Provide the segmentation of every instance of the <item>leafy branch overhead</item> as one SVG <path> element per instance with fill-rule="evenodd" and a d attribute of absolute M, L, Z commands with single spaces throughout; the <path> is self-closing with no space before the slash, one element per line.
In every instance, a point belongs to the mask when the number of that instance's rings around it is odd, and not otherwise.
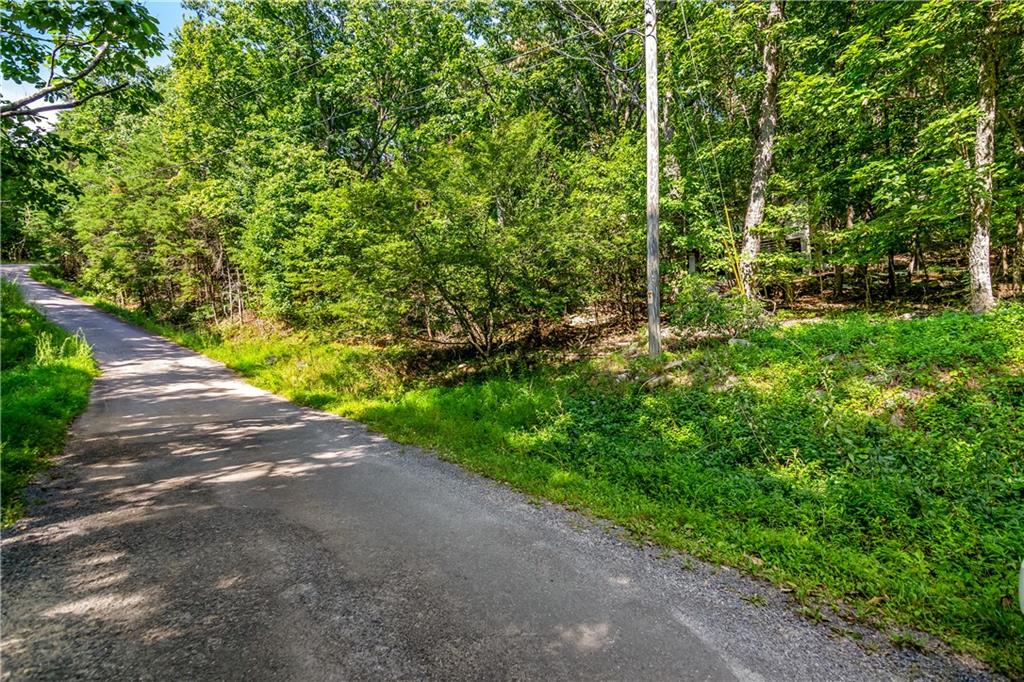
<path fill-rule="evenodd" d="M 16 99 L 5 99 L 0 106 L 0 118 L 37 117 L 46 112 L 77 107 L 97 97 L 116 95 L 126 102 L 143 101 L 151 96 L 152 75 L 145 60 L 162 52 L 164 43 L 156 22 L 143 5 L 126 2 L 94 2 L 86 0 L 55 2 L 37 2 L 30 0 L 6 0 L 0 11 L 0 65 L 7 80 L 35 87 L 31 93 Z"/>

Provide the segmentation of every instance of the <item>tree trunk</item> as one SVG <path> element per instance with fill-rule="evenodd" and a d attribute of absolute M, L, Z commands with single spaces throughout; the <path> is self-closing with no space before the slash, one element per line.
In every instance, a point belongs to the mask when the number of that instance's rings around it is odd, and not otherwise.
<path fill-rule="evenodd" d="M 914 275 L 918 269 L 919 251 L 920 251 L 918 234 L 915 232 L 911 241 L 911 250 L 907 270 L 907 285 L 908 291 L 912 289 Z"/>
<path fill-rule="evenodd" d="M 1018 205 L 1015 210 L 1016 236 L 1012 273 L 1013 289 L 1015 293 L 1020 294 L 1024 289 L 1024 250 L 1024 206 Z"/>
<path fill-rule="evenodd" d="M 753 170 L 749 200 L 744 222 L 740 267 L 743 292 L 748 299 L 755 296 L 754 263 L 760 250 L 760 235 L 756 232 L 763 220 L 767 186 L 772 164 L 774 137 L 778 119 L 777 95 L 780 71 L 779 42 L 772 29 L 783 19 L 782 0 L 771 0 L 765 25 L 765 42 L 763 50 L 763 66 L 765 78 L 759 114 L 757 137 L 754 151 Z"/>
<path fill-rule="evenodd" d="M 866 305 L 871 305 L 871 292 L 870 269 L 869 265 L 863 264 L 856 267 L 862 277 L 864 288 L 864 300 Z"/>
<path fill-rule="evenodd" d="M 843 264 L 839 263 L 834 266 L 835 270 L 835 297 L 840 300 L 843 296 L 844 280 L 844 268 Z M 848 203 L 846 212 L 845 225 L 847 233 L 851 232 L 854 225 L 855 217 L 855 212 L 853 206 Z"/>
<path fill-rule="evenodd" d="M 895 270 L 894 255 L 892 251 L 889 251 L 887 255 L 887 285 L 890 298 L 895 298 L 896 292 L 896 279 Z"/>
<path fill-rule="evenodd" d="M 928 288 L 930 277 L 928 272 L 927 263 L 924 258 L 923 252 L 919 247 L 918 256 L 918 260 L 920 267 L 922 279 L 922 300 L 927 301 L 928 297 Z"/>
<path fill-rule="evenodd" d="M 993 181 L 992 166 L 994 159 L 994 133 L 996 114 L 996 54 L 997 26 L 995 18 L 996 4 L 991 4 L 988 8 L 989 14 L 988 23 L 985 29 L 978 76 L 979 98 L 974 160 L 976 186 L 971 196 L 972 222 L 972 235 L 968 255 L 971 289 L 970 308 L 975 313 L 983 313 L 992 309 L 995 304 L 992 289 L 990 266 L 990 236 Z"/>

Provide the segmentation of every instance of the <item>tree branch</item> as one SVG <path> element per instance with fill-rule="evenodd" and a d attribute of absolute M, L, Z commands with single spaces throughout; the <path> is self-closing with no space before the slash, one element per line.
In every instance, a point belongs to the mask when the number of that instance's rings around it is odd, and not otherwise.
<path fill-rule="evenodd" d="M 999 116 L 1003 119 L 1009 129 L 1010 134 L 1014 141 L 1015 152 L 1019 155 L 1024 155 L 1024 141 L 1013 119 L 1006 112 L 1005 108 L 1000 108 L 998 112 Z"/>
<path fill-rule="evenodd" d="M 117 85 L 96 91 L 87 95 L 79 100 L 73 100 L 52 104 L 31 109 L 23 109 L 3 112 L 0 117 L 16 116 L 21 115 L 35 115 L 43 112 L 59 110 L 65 110 L 77 107 L 84 104 L 95 97 L 109 94 L 123 89 L 129 86 L 131 82 L 124 82 Z"/>
<path fill-rule="evenodd" d="M 109 48 L 109 42 L 103 42 L 96 53 L 90 61 L 79 73 L 56 85 L 50 85 L 39 90 L 34 93 L 23 98 L 7 104 L 0 105 L 0 117 L 7 117 L 16 113 L 22 115 L 30 114 L 50 109 L 45 107 L 37 110 L 26 109 L 27 105 L 59 91 L 88 76 L 98 65 L 102 60 Z"/>

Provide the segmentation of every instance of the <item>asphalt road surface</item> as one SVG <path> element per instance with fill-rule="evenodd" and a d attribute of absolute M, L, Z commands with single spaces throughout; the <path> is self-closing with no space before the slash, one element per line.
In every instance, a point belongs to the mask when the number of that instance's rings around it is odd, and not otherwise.
<path fill-rule="evenodd" d="M 31 281 L 24 266 L 3 266 L 3 276 L 18 280 L 29 299 L 57 324 L 86 335 L 102 368 L 87 411 L 75 422 L 65 455 L 34 490 L 29 514 L 2 538 L 2 667 L 4 679 L 316 680 L 363 679 L 799 680 L 988 679 L 985 673 L 946 655 L 894 649 L 877 637 L 872 646 L 800 617 L 780 592 L 735 571 L 629 544 L 610 529 L 552 505 L 541 504 L 417 449 L 396 444 L 347 419 L 301 407 L 248 385 L 224 366 L 118 320 L 72 297 Z"/>

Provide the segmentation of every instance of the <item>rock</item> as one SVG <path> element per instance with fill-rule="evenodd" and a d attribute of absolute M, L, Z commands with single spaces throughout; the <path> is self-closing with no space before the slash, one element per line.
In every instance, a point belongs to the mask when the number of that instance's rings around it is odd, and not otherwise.
<path fill-rule="evenodd" d="M 730 346 L 752 346 L 753 344 L 749 341 L 744 339 L 738 338 L 731 338 L 728 342 Z"/>
<path fill-rule="evenodd" d="M 833 353 L 823 357 L 822 359 L 824 362 L 828 362 L 830 363 L 835 361 L 837 357 L 837 354 Z"/>
<path fill-rule="evenodd" d="M 268 365 L 272 365 L 276 363 L 278 360 L 277 356 L 272 355 L 268 356 L 264 359 L 264 364 Z"/>
<path fill-rule="evenodd" d="M 630 377 L 628 373 L 622 372 L 624 373 L 617 374 L 614 379 L 618 382 L 629 381 Z"/>
<path fill-rule="evenodd" d="M 728 375 L 723 382 L 718 383 L 711 388 L 712 391 L 717 392 L 724 392 L 740 384 L 739 378 L 733 375 Z"/>
<path fill-rule="evenodd" d="M 652 388 L 666 384 L 671 381 L 671 377 L 664 375 L 658 375 L 653 377 L 645 382 L 644 386 L 648 388 Z"/>
<path fill-rule="evenodd" d="M 685 364 L 682 360 L 674 360 L 669 362 L 664 365 L 663 370 L 668 371 L 679 367 Z"/>

